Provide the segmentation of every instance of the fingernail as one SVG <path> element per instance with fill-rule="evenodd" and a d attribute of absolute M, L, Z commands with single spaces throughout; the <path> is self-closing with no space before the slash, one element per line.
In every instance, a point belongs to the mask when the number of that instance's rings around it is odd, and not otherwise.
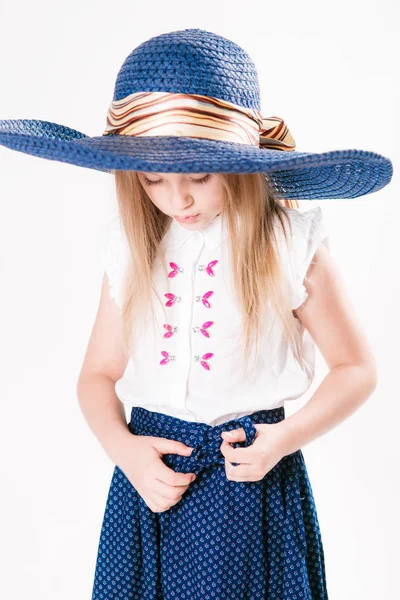
<path fill-rule="evenodd" d="M 232 432 L 224 432 L 224 434 L 230 437 L 232 437 L 233 433 L 232 435 Z"/>

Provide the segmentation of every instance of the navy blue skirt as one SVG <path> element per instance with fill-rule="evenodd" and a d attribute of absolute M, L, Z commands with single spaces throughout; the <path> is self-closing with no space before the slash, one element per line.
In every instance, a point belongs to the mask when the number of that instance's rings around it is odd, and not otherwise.
<path fill-rule="evenodd" d="M 244 427 L 247 441 L 232 443 L 233 447 L 248 446 L 254 441 L 256 432 L 254 424 L 277 423 L 285 418 L 284 407 L 261 411 L 214 426 L 203 423 L 188 421 L 134 406 L 128 426 L 132 434 L 156 436 L 181 441 L 194 448 L 191 455 L 163 454 L 162 461 L 176 472 L 196 472 L 197 478 L 189 486 L 178 503 L 163 512 L 152 512 L 119 467 L 115 466 L 108 495 L 100 536 L 95 570 L 92 600 L 324 600 L 328 599 L 322 540 L 312 490 L 301 450 L 285 456 L 260 480 L 240 482 L 228 480 L 225 473 L 225 458 L 220 451 L 221 431 Z"/>

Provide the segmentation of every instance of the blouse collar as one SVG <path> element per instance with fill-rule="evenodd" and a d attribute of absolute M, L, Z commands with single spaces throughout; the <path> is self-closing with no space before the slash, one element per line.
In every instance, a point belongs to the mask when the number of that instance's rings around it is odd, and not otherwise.
<path fill-rule="evenodd" d="M 215 217 L 203 229 L 197 230 L 189 230 L 179 223 L 176 219 L 172 218 L 170 226 L 163 239 L 164 246 L 169 249 L 180 250 L 187 241 L 191 239 L 196 240 L 203 239 L 206 246 L 212 251 L 214 250 L 227 238 L 228 234 L 227 228 L 221 213 L 220 213 Z"/>

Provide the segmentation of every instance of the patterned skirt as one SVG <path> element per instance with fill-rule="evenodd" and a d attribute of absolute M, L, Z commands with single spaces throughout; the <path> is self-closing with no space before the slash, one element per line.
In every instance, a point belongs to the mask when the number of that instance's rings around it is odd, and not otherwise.
<path fill-rule="evenodd" d="M 128 427 L 132 434 L 156 436 L 181 441 L 194 448 L 191 455 L 163 454 L 162 461 L 175 472 L 195 472 L 197 477 L 189 486 L 177 504 L 162 512 L 152 512 L 119 467 L 115 466 L 107 499 L 100 535 L 91 600 L 328 600 L 322 540 L 312 490 L 301 450 L 285 456 L 260 480 L 239 482 L 227 480 L 225 470 L 225 458 L 219 449 L 222 442 L 221 431 L 244 427 L 247 441 L 232 443 L 233 448 L 248 446 L 254 441 L 256 432 L 254 424 L 276 423 L 285 418 L 284 407 L 261 411 L 214 426 L 199 422 L 191 422 L 139 407 L 133 407 Z"/>

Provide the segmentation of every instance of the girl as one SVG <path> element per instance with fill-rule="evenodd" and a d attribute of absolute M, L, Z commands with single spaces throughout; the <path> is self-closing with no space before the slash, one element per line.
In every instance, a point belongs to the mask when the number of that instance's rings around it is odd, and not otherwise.
<path fill-rule="evenodd" d="M 78 397 L 86 420 L 115 466 L 103 516 L 91 600 L 283 600 L 328 599 L 323 547 L 313 494 L 301 448 L 343 420 L 372 393 L 376 385 L 376 365 L 365 336 L 355 320 L 331 256 L 321 208 L 317 207 L 299 213 L 297 199 L 350 198 L 377 191 L 389 182 L 393 171 L 389 158 L 356 149 L 323 153 L 296 153 L 294 140 L 282 118 L 261 116 L 257 72 L 249 56 L 238 45 L 209 31 L 190 29 L 158 35 L 134 49 L 121 66 L 103 135 L 92 138 L 54 123 L 22 120 L 0 122 L 0 142 L 12 149 L 113 173 L 120 213 L 107 230 L 103 255 L 105 271 L 99 309 L 79 378 Z M 315 342 L 331 370 L 307 404 L 287 419 L 283 403 L 299 398 L 313 382 Z M 131 409 L 127 424 L 123 405 Z"/>

